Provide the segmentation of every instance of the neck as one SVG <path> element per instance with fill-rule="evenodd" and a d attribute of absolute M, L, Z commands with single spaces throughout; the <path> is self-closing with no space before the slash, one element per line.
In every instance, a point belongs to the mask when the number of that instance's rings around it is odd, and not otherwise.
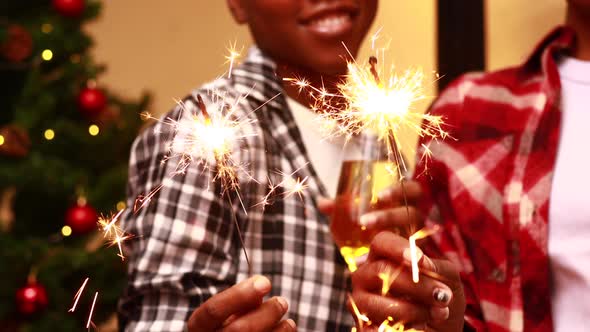
<path fill-rule="evenodd" d="M 331 93 L 335 93 L 337 90 L 337 85 L 343 74 L 341 75 L 323 75 L 312 71 L 281 64 L 277 64 L 277 75 L 281 78 L 287 78 L 304 79 L 312 88 L 325 90 Z M 312 106 L 315 102 L 309 91 L 302 90 L 292 82 L 283 80 L 283 89 L 287 95 L 301 104 L 307 106 Z"/>
<path fill-rule="evenodd" d="M 590 8 L 579 8 L 581 7 L 570 3 L 568 7 L 566 19 L 566 24 L 574 29 L 577 35 L 576 42 L 572 55 L 576 58 L 586 61 L 590 61 Z"/>

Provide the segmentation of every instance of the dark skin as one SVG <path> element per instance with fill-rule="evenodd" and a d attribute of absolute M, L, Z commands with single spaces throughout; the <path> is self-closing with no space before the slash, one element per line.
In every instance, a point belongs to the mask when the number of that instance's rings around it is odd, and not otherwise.
<path fill-rule="evenodd" d="M 569 0 L 566 17 L 566 24 L 574 29 L 577 35 L 576 45 L 572 55 L 580 60 L 590 61 L 590 0 Z"/>
<path fill-rule="evenodd" d="M 277 74 L 281 77 L 304 77 L 317 87 L 321 87 L 323 79 L 324 88 L 334 90 L 338 77 L 346 73 L 346 63 L 345 59 L 349 56 L 342 43 L 346 44 L 352 56 L 355 56 L 376 14 L 378 0 L 227 0 L 228 5 L 236 21 L 240 24 L 247 24 L 258 47 L 277 62 Z M 237 331 L 241 332 L 276 331 L 295 331 L 296 327 L 294 321 L 283 319 L 289 305 L 279 296 L 264 301 L 264 296 L 270 292 L 271 286 L 267 278 L 260 276 L 254 276 L 210 298 L 193 312 L 188 322 L 188 331 Z M 306 106 L 310 101 L 289 83 L 284 83 L 284 88 L 287 94 Z M 255 287 L 256 281 L 263 287 Z"/>

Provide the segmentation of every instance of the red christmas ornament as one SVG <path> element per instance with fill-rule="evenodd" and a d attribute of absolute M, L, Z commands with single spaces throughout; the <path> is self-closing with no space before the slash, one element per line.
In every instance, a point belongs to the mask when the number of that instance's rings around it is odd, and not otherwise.
<path fill-rule="evenodd" d="M 78 235 L 87 233 L 95 229 L 97 225 L 98 219 L 98 214 L 96 210 L 87 204 L 76 204 L 68 209 L 66 212 L 65 221 L 66 225 L 70 226 L 73 234 L 77 234 Z"/>
<path fill-rule="evenodd" d="M 79 109 L 85 116 L 92 117 L 97 116 L 105 108 L 106 104 L 106 97 L 102 91 L 98 89 L 94 88 L 84 88 L 80 93 L 78 97 L 78 103 Z"/>
<path fill-rule="evenodd" d="M 17 63 L 22 61 L 29 57 L 32 53 L 33 45 L 32 35 L 23 27 L 19 25 L 9 25 L 7 33 L 8 35 L 6 40 L 0 44 L 0 55 L 11 62 Z"/>
<path fill-rule="evenodd" d="M 18 312 L 24 315 L 29 315 L 37 313 L 41 311 L 47 307 L 48 303 L 48 298 L 47 293 L 45 289 L 41 284 L 34 282 L 30 282 L 25 286 L 17 290 L 16 294 L 16 298 L 17 308 Z"/>
<path fill-rule="evenodd" d="M 52 3 L 54 8 L 57 12 L 63 16 L 73 18 L 77 18 L 81 16 L 84 11 L 85 7 L 85 0 L 53 0 Z"/>

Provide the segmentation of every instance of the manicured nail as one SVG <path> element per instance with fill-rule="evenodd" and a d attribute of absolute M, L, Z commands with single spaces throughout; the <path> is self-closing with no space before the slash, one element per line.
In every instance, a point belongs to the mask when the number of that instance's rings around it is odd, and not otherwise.
<path fill-rule="evenodd" d="M 279 304 L 280 304 L 284 311 L 287 311 L 288 307 L 288 304 L 286 300 L 282 297 L 278 297 L 276 298 Z"/>
<path fill-rule="evenodd" d="M 252 286 L 256 289 L 255 290 L 261 293 L 266 293 L 270 290 L 271 286 L 270 282 L 266 277 L 262 276 L 257 276 Z"/>
<path fill-rule="evenodd" d="M 371 213 L 372 214 L 365 214 L 360 217 L 360 224 L 363 226 L 370 226 L 376 223 L 377 219 L 377 217 L 376 215 Z"/>
<path fill-rule="evenodd" d="M 355 262 L 357 266 L 359 266 L 364 263 L 365 263 L 368 257 L 368 253 L 366 254 L 364 254 L 355 258 Z"/>
<path fill-rule="evenodd" d="M 448 319 L 450 314 L 449 308 L 447 307 L 442 308 L 438 307 L 432 307 L 430 310 L 430 314 L 431 318 L 435 321 L 444 321 Z"/>
<path fill-rule="evenodd" d="M 394 190 L 393 188 L 388 188 L 378 193 L 377 198 L 379 201 L 383 201 L 389 198 L 392 194 Z"/>
<path fill-rule="evenodd" d="M 447 304 L 450 302 L 451 296 L 450 292 L 448 290 L 439 288 L 436 288 L 433 293 L 433 297 L 436 301 L 440 303 Z"/>
<path fill-rule="evenodd" d="M 287 319 L 287 323 L 290 325 L 293 330 L 295 330 L 296 329 L 296 325 L 294 321 L 291 319 Z"/>

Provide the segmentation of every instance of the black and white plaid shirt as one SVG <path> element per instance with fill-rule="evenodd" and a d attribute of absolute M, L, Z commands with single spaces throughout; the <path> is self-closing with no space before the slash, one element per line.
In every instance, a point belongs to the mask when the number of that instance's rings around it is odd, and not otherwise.
<path fill-rule="evenodd" d="M 282 91 L 281 83 L 275 74 L 275 64 L 254 47 L 244 62 L 233 71 L 231 78 L 221 78 L 196 91 L 184 100 L 185 106 L 196 111 L 195 98 L 197 93 L 206 96 L 211 89 L 222 93 L 226 98 L 247 95 L 237 106 L 236 117 L 253 119 L 243 130 L 253 134 L 234 150 L 234 158 L 247 167 L 250 177 L 240 177 L 240 193 L 248 214 L 243 211 L 236 198 L 232 207 L 223 195 L 221 184 L 213 180 L 214 174 L 195 162 L 181 175 L 169 176 L 177 166 L 175 161 L 164 162 L 174 130 L 159 122 L 141 134 L 133 146 L 130 162 L 128 205 L 132 206 L 137 196 L 146 193 L 161 184 L 162 188 L 149 205 L 134 214 L 130 212 L 122 218 L 123 228 L 139 237 L 128 243 L 129 278 L 127 290 L 120 302 L 120 322 L 126 331 L 183 331 L 187 320 L 193 310 L 213 295 L 248 277 L 248 268 L 231 214 L 235 213 L 241 228 L 254 273 L 268 276 L 273 286 L 270 296 L 282 296 L 290 303 L 288 314 L 297 324 L 299 331 L 350 331 L 354 323 L 346 308 L 347 294 L 350 287 L 349 273 L 330 235 L 328 220 L 318 210 L 316 198 L 326 192 L 308 157 L 299 131 L 283 95 L 267 102 Z M 279 190 L 271 199 L 271 205 L 252 207 L 262 201 L 269 191 L 269 180 L 275 184 L 284 180 L 277 170 L 287 175 L 295 172 L 295 178 L 308 178 L 308 187 L 301 195 L 283 196 Z M 178 107 L 164 116 L 176 119 L 182 116 L 182 109 Z"/>

